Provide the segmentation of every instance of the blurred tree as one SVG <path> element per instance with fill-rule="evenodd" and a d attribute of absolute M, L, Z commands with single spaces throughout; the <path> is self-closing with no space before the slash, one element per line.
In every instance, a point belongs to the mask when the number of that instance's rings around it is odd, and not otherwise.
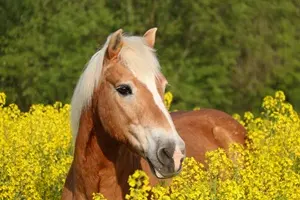
<path fill-rule="evenodd" d="M 300 82 L 300 47 L 299 43 L 300 19 L 300 2 L 293 0 L 282 1 L 278 0 L 247 0 L 243 1 L 233 0 L 223 2 L 216 0 L 205 0 L 185 1 L 167 0 L 163 1 L 153 0 L 99 0 L 70 1 L 64 0 L 58 1 L 26 0 L 22 1 L 12 0 L 5 0 L 0 3 L 0 19 L 6 23 L 1 24 L 0 51 L 0 89 L 8 93 L 9 100 L 17 103 L 26 109 L 30 104 L 39 102 L 48 103 L 58 100 L 69 102 L 75 84 L 85 64 L 100 45 L 103 44 L 108 34 L 120 28 L 129 33 L 141 35 L 148 29 L 154 26 L 159 27 L 156 45 L 157 52 L 163 71 L 170 83 L 168 90 L 174 93 L 172 109 L 191 109 L 196 106 L 217 108 L 231 113 L 257 109 L 262 97 L 271 93 L 275 90 L 282 89 L 287 94 L 289 101 L 295 105 L 296 109 L 300 110 L 300 90 L 298 86 Z"/>
<path fill-rule="evenodd" d="M 1 89 L 8 93 L 8 97 L 9 101 L 15 102 L 23 108 L 27 108 L 32 103 L 51 103 L 57 100 L 69 101 L 73 91 L 73 88 L 85 64 L 91 56 L 100 46 L 105 40 L 107 36 L 111 31 L 111 24 L 113 24 L 113 17 L 104 6 L 104 1 L 92 0 L 77 1 L 75 0 L 46 1 L 42 0 L 26 0 L 18 9 L 23 9 L 29 14 L 16 16 L 13 22 L 17 25 L 13 27 L 7 26 L 4 35 L 1 39 L 0 78 Z M 5 2 L 9 4 L 10 0 Z M 15 12 L 23 12 L 18 10 Z M 13 12 L 14 7 L 11 7 Z"/>

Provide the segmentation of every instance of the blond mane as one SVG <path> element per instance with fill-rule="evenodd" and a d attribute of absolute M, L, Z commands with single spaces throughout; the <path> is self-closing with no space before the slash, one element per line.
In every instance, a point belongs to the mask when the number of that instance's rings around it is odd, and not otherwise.
<path fill-rule="evenodd" d="M 155 78 L 160 71 L 160 66 L 158 61 L 154 53 L 154 49 L 150 48 L 146 43 L 143 37 L 131 36 L 123 36 L 123 40 L 124 44 L 120 52 L 119 57 L 120 62 L 125 66 L 129 68 L 132 72 L 139 80 L 152 88 L 155 87 Z M 93 95 L 95 87 L 97 86 L 100 80 L 100 77 L 103 66 L 103 61 L 110 37 L 110 35 L 107 40 L 102 49 L 96 52 L 92 57 L 86 66 L 85 70 L 80 77 L 75 89 L 73 95 L 71 103 L 71 124 L 73 139 L 74 142 L 78 133 L 80 118 L 83 109 L 89 106 Z"/>

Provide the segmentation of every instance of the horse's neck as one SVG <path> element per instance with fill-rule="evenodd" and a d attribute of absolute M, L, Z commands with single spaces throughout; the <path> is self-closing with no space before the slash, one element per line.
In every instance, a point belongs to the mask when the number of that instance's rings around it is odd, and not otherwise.
<path fill-rule="evenodd" d="M 93 119 L 92 112 L 83 113 L 80 121 L 80 125 L 76 141 L 73 168 L 73 174 L 75 195 L 86 196 L 84 197 L 90 200 L 93 192 L 100 192 L 108 199 L 122 199 L 128 191 L 128 176 L 132 174 L 136 169 L 140 169 L 140 157 L 135 155 L 124 145 L 120 144 L 112 138 L 111 138 L 109 134 L 105 132 L 102 125 L 98 119 Z"/>

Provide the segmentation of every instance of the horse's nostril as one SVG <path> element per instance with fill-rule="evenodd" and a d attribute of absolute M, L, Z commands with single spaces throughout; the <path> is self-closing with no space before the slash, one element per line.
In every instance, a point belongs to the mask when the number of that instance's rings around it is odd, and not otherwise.
<path fill-rule="evenodd" d="M 170 151 L 172 150 L 165 148 L 162 149 L 162 150 L 165 155 L 169 158 L 172 158 L 173 154 L 174 153 Z"/>
<path fill-rule="evenodd" d="M 174 159 L 173 158 L 174 150 L 171 148 L 161 148 L 160 150 L 159 148 L 158 155 L 159 161 L 164 164 L 166 164 L 170 162 L 170 160 Z"/>

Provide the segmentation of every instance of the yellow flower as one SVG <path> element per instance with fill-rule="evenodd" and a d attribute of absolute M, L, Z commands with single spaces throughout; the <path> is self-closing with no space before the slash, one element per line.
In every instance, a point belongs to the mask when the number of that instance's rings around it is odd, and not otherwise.
<path fill-rule="evenodd" d="M 285 95 L 283 91 L 277 91 L 275 94 L 275 99 L 276 99 L 281 102 L 285 101 L 286 97 L 285 99 Z"/>
<path fill-rule="evenodd" d="M 237 114 L 232 116 L 248 129 L 246 148 L 237 144 L 231 145 L 227 153 L 221 149 L 205 153 L 207 169 L 193 158 L 185 159 L 182 172 L 173 179 L 172 183 L 168 186 L 162 183 L 153 187 L 149 187 L 149 179 L 145 173 L 139 170 L 129 177 L 128 182 L 131 187 L 125 199 L 180 200 L 190 199 L 201 200 L 220 199 L 224 200 L 239 199 L 255 199 L 259 200 L 270 199 L 287 199 L 296 200 L 300 199 L 300 123 L 299 116 L 291 104 L 285 101 L 285 94 L 281 91 L 277 91 L 274 96 L 265 97 L 262 104 L 262 112 L 256 117 L 250 112 L 245 113 L 243 119 Z M 60 101 L 50 105 L 35 104 L 31 106 L 29 112 L 21 112 L 16 104 L 5 105 L 6 95 L 0 92 L 0 144 L 1 148 L 0 161 L 0 199 L 59 199 L 61 194 L 64 181 L 72 159 L 72 146 L 69 120 L 70 104 L 63 105 Z M 169 110 L 173 97 L 171 93 L 165 93 L 165 104 Z M 93 200 L 100 200 L 105 199 L 102 194 L 93 194 Z"/>
<path fill-rule="evenodd" d="M 1 92 L 0 97 L 0 141 L 1 150 L 0 159 L 0 199 L 59 199 L 61 194 L 63 184 L 72 159 L 71 150 L 71 137 L 69 121 L 69 115 L 70 107 L 62 107 L 57 104 L 53 105 L 33 105 L 28 112 L 21 112 L 17 105 L 13 104 L 3 107 L 5 103 L 5 95 Z"/>
<path fill-rule="evenodd" d="M 5 105 L 6 101 L 6 97 L 5 93 L 1 93 L 0 91 L 0 107 L 4 105 Z"/>
<path fill-rule="evenodd" d="M 164 101 L 165 105 L 168 110 L 170 109 L 173 98 L 173 96 L 171 92 L 168 92 L 164 94 Z"/>
<path fill-rule="evenodd" d="M 200 107 L 196 107 L 192 110 L 200 110 Z"/>

